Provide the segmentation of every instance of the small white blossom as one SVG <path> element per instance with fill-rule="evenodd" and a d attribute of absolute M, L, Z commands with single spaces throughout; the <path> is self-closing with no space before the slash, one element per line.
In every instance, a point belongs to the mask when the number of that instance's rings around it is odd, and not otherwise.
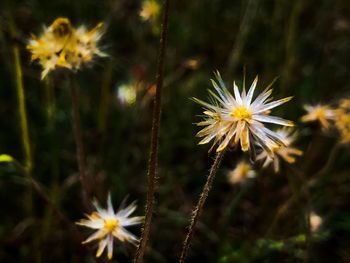
<path fill-rule="evenodd" d="M 204 107 L 204 121 L 198 123 L 197 126 L 206 126 L 202 130 L 197 133 L 197 137 L 204 137 L 199 144 L 205 144 L 213 140 L 213 146 L 218 144 L 217 152 L 222 151 L 231 143 L 236 146 L 240 141 L 242 151 L 248 151 L 253 141 L 264 149 L 270 154 L 273 155 L 273 148 L 284 144 L 278 134 L 265 127 L 264 123 L 271 123 L 284 126 L 293 126 L 293 122 L 274 116 L 266 114 L 272 109 L 290 100 L 293 97 L 289 97 L 274 101 L 270 97 L 272 90 L 269 85 L 264 91 L 253 100 L 253 94 L 257 85 L 258 77 L 255 78 L 247 94 L 244 88 L 240 94 L 238 87 L 234 81 L 233 86 L 234 96 L 228 91 L 219 73 L 215 73 L 218 83 L 212 80 L 212 84 L 216 92 L 216 94 L 210 90 L 210 103 L 194 98 L 195 101 Z"/>
<path fill-rule="evenodd" d="M 257 157 L 256 160 L 264 160 L 263 167 L 266 167 L 272 163 L 274 168 L 275 173 L 278 173 L 280 169 L 280 158 L 289 163 L 294 163 L 296 160 L 296 156 L 300 156 L 304 153 L 300 150 L 291 146 L 297 137 L 297 133 L 292 130 L 291 128 L 284 128 L 278 129 L 276 132 L 283 142 L 284 144 L 273 149 L 274 157 L 272 158 L 266 151 L 262 151 Z"/>
<path fill-rule="evenodd" d="M 336 113 L 334 109 L 327 105 L 323 105 L 319 104 L 314 106 L 309 105 L 305 105 L 304 108 L 307 113 L 301 118 L 302 122 L 317 122 L 317 121 L 321 124 L 322 128 L 327 129 L 330 127 L 330 123 L 334 120 Z"/>
<path fill-rule="evenodd" d="M 84 244 L 88 243 L 95 240 L 99 241 L 98 251 L 97 249 L 96 257 L 100 257 L 106 247 L 107 247 L 107 253 L 108 259 L 112 259 L 113 253 L 113 244 L 114 238 L 122 242 L 126 241 L 135 244 L 138 242 L 138 238 L 128 231 L 126 227 L 139 224 L 143 221 L 143 217 L 129 217 L 136 209 L 135 203 L 131 204 L 125 208 L 118 210 L 120 211 L 115 212 L 113 208 L 110 195 L 108 195 L 107 205 L 107 209 L 102 209 L 96 201 L 94 204 L 96 211 L 89 215 L 86 215 L 87 219 L 82 219 L 76 224 L 91 228 L 96 230 L 96 232 L 87 238 L 83 243 Z"/>
<path fill-rule="evenodd" d="M 311 212 L 309 217 L 309 221 L 311 230 L 311 232 L 315 233 L 314 232 L 318 231 L 318 230 L 322 224 L 323 220 L 319 215 L 314 212 Z"/>
<path fill-rule="evenodd" d="M 249 178 L 254 178 L 256 177 L 256 173 L 252 168 L 250 164 L 244 161 L 240 161 L 237 165 L 234 170 L 230 171 L 228 174 L 228 181 L 232 184 L 242 183 L 246 181 Z"/>

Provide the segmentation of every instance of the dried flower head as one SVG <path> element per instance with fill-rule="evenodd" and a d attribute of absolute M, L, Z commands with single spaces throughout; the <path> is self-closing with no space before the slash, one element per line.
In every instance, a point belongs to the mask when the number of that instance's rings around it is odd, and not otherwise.
<path fill-rule="evenodd" d="M 246 181 L 249 178 L 254 178 L 256 175 L 256 173 L 252 168 L 250 164 L 244 161 L 240 161 L 237 165 L 234 170 L 230 171 L 227 176 L 228 176 L 228 181 L 232 184 L 242 183 Z"/>
<path fill-rule="evenodd" d="M 159 3 L 155 0 L 144 0 L 142 4 L 141 10 L 139 14 L 143 21 L 153 20 L 157 18 L 159 16 L 160 12 L 160 7 Z"/>
<path fill-rule="evenodd" d="M 42 80 L 51 71 L 57 68 L 65 68 L 73 70 L 78 70 L 84 64 L 90 63 L 95 56 L 105 57 L 107 55 L 98 48 L 98 43 L 103 33 L 102 28 L 104 23 L 100 23 L 94 28 L 88 31 L 83 25 L 75 29 L 67 18 L 58 18 L 48 27 L 44 27 L 42 34 L 38 37 L 32 34 L 32 38 L 29 41 L 27 48 L 32 54 L 31 61 L 38 60 L 43 68 L 42 75 L 41 74 Z"/>
<path fill-rule="evenodd" d="M 341 143 L 349 143 L 350 141 L 350 99 L 344 99 L 340 101 L 339 106 L 335 111 L 336 112 L 335 117 L 335 126 L 339 132 L 340 134 L 341 139 Z"/>
<path fill-rule="evenodd" d="M 89 219 L 83 219 L 77 222 L 77 224 L 91 228 L 96 230 L 96 232 L 86 239 L 82 244 L 88 243 L 95 240 L 99 241 L 98 251 L 97 249 L 96 257 L 100 257 L 106 247 L 108 252 L 108 259 L 112 259 L 113 253 L 113 242 L 115 238 L 121 242 L 125 242 L 126 241 L 137 245 L 138 239 L 134 235 L 125 229 L 126 227 L 142 223 L 143 217 L 129 217 L 136 209 L 135 203 L 131 204 L 125 208 L 118 210 L 120 211 L 115 212 L 113 208 L 110 195 L 108 195 L 107 205 L 107 209 L 102 209 L 96 201 L 94 204 L 96 211 L 89 215 L 85 216 Z"/>
<path fill-rule="evenodd" d="M 305 105 L 304 108 L 307 112 L 308 113 L 301 118 L 302 122 L 318 122 L 321 124 L 322 128 L 327 129 L 330 127 L 330 122 L 334 120 L 335 114 L 335 110 L 330 107 L 331 106 L 318 104 L 318 105 L 313 106 L 309 105 Z"/>
<path fill-rule="evenodd" d="M 284 144 L 278 134 L 265 127 L 264 123 L 272 123 L 284 126 L 293 126 L 293 122 L 274 116 L 268 115 L 268 111 L 290 100 L 293 97 L 289 97 L 275 101 L 269 98 L 272 92 L 271 88 L 272 83 L 259 95 L 253 101 L 253 94 L 257 84 L 258 77 L 255 78 L 248 92 L 246 93 L 244 84 L 241 95 L 235 81 L 233 84 L 234 96 L 228 91 L 219 73 L 220 72 L 216 72 L 216 76 L 218 84 L 212 79 L 212 83 L 216 93 L 209 90 L 210 96 L 210 103 L 194 98 L 195 101 L 204 107 L 204 120 L 196 124 L 199 126 L 207 126 L 197 133 L 197 137 L 204 137 L 199 144 L 205 144 L 213 140 L 213 146 L 218 144 L 217 152 L 221 151 L 231 144 L 236 145 L 240 142 L 242 151 L 248 151 L 253 141 L 272 155 L 275 148 Z"/>
<path fill-rule="evenodd" d="M 295 132 L 290 128 L 282 128 L 275 131 L 282 140 L 284 144 L 280 146 L 273 149 L 274 153 L 274 159 L 265 152 L 267 151 L 263 151 L 257 156 L 257 160 L 264 160 L 263 167 L 266 167 L 272 163 L 274 168 L 274 172 L 278 173 L 280 169 L 280 162 L 279 158 L 280 158 L 289 163 L 294 163 L 296 160 L 296 156 L 300 156 L 304 153 L 302 151 L 298 149 L 291 146 L 295 140 L 297 136 L 297 133 Z"/>

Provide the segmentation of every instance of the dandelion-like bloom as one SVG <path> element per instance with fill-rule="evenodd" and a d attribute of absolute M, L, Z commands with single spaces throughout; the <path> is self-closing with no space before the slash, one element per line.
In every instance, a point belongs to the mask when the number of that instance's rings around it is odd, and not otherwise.
<path fill-rule="evenodd" d="M 252 178 L 256 177 L 256 173 L 252 168 L 250 164 L 244 161 L 240 161 L 237 165 L 234 170 L 230 171 L 227 176 L 228 176 L 228 181 L 232 184 L 242 183 L 248 179 L 248 178 Z"/>
<path fill-rule="evenodd" d="M 258 75 L 254 80 L 248 92 L 246 93 L 244 85 L 241 94 L 235 82 L 233 84 L 234 96 L 228 91 L 218 71 L 216 72 L 216 76 L 218 84 L 212 79 L 212 83 L 216 93 L 209 90 L 211 104 L 195 98 L 193 99 L 204 107 L 204 120 L 196 124 L 199 126 L 207 126 L 197 133 L 197 137 L 204 137 L 198 144 L 206 144 L 213 140 L 213 146 L 218 145 L 216 151 L 219 152 L 226 148 L 231 143 L 236 146 L 240 141 L 242 151 L 248 151 L 252 143 L 252 139 L 272 156 L 274 148 L 284 144 L 278 134 L 265 127 L 264 123 L 271 123 L 286 126 L 293 126 L 293 122 L 274 116 L 267 115 L 268 111 L 290 100 L 293 97 L 289 97 L 274 101 L 270 97 L 272 91 L 271 87 L 272 83 L 259 95 L 253 101 L 253 96 L 258 80 Z"/>
<path fill-rule="evenodd" d="M 296 160 L 296 156 L 300 156 L 304 153 L 302 151 L 298 149 L 291 146 L 295 140 L 297 136 L 297 133 L 295 132 L 290 128 L 282 128 L 275 131 L 282 140 L 284 144 L 280 146 L 273 149 L 274 153 L 274 159 L 265 152 L 267 151 L 263 151 L 257 156 L 257 160 L 264 160 L 263 167 L 266 167 L 272 163 L 274 168 L 275 173 L 278 173 L 280 169 L 280 162 L 279 157 L 288 163 L 294 163 Z"/>
<path fill-rule="evenodd" d="M 44 78 L 51 71 L 57 68 L 65 68 L 73 70 L 77 70 L 84 64 L 91 62 L 95 56 L 105 57 L 107 55 L 98 48 L 98 43 L 101 38 L 103 33 L 102 28 L 104 23 L 99 23 L 96 27 L 88 31 L 85 26 L 81 26 L 75 29 L 67 18 L 58 18 L 48 27 L 44 27 L 42 34 L 38 37 L 32 34 L 32 38 L 29 41 L 27 48 L 32 53 L 31 60 L 38 60 L 43 69 L 41 77 Z"/>
<path fill-rule="evenodd" d="M 146 0 L 144 1 L 143 1 L 141 9 L 140 14 L 139 14 L 142 19 L 142 20 L 146 21 L 157 18 L 160 13 L 160 6 L 158 2 L 154 0 Z"/>
<path fill-rule="evenodd" d="M 301 118 L 302 122 L 318 122 L 321 124 L 322 128 L 327 129 L 330 127 L 330 122 L 334 120 L 335 114 L 335 110 L 330 107 L 331 106 L 318 104 L 318 105 L 313 106 L 309 105 L 305 105 L 304 108 L 307 112 L 308 113 Z"/>
<path fill-rule="evenodd" d="M 349 143 L 350 141 L 350 99 L 344 99 L 340 101 L 339 106 L 336 110 L 335 125 L 340 134 L 341 139 L 341 143 Z"/>
<path fill-rule="evenodd" d="M 107 209 L 102 209 L 96 201 L 94 204 L 97 211 L 85 216 L 89 219 L 83 219 L 76 223 L 79 225 L 85 226 L 96 230 L 96 232 L 86 239 L 82 244 L 88 243 L 95 240 L 99 241 L 98 251 L 97 249 L 96 257 L 100 257 L 106 247 L 107 247 L 107 253 L 108 259 L 112 259 L 113 253 L 113 244 L 114 238 L 122 242 L 126 241 L 137 245 L 138 238 L 124 228 L 126 227 L 142 223 L 143 217 L 129 217 L 136 209 L 135 203 L 131 204 L 125 208 L 118 210 L 120 211 L 115 212 L 113 208 L 110 195 L 109 194 L 107 202 Z"/>

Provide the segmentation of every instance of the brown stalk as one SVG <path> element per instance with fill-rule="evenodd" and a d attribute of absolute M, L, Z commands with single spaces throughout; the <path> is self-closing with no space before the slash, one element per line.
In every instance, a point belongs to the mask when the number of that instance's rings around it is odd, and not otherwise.
<path fill-rule="evenodd" d="M 161 112 L 161 91 L 163 86 L 165 53 L 166 49 L 167 36 L 169 13 L 169 0 L 163 0 L 163 15 L 159 49 L 157 66 L 156 85 L 156 91 L 153 108 L 153 110 L 151 140 L 150 156 L 148 166 L 148 189 L 146 199 L 145 217 L 140 240 L 134 259 L 134 263 L 139 263 L 143 261 L 143 258 L 149 237 L 151 225 L 154 203 L 154 194 L 156 189 L 157 179 L 156 173 L 157 171 L 159 135 Z"/>
<path fill-rule="evenodd" d="M 218 152 L 210 171 L 210 172 L 205 185 L 204 186 L 197 204 L 195 208 L 193 209 L 191 222 L 185 239 L 184 241 L 182 250 L 181 255 L 179 261 L 180 263 L 184 263 L 189 249 L 191 244 L 192 239 L 194 234 L 195 228 L 203 209 L 205 203 L 211 188 L 218 169 L 220 165 L 222 159 L 224 155 L 225 150 Z"/>

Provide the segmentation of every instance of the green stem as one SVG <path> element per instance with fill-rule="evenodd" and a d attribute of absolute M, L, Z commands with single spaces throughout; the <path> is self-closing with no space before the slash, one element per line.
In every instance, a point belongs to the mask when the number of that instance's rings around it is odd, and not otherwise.
<path fill-rule="evenodd" d="M 58 156 L 57 138 L 57 134 L 55 128 L 55 123 L 56 107 L 54 87 L 52 79 L 48 75 L 45 79 L 44 85 L 46 105 L 47 123 L 47 131 L 49 139 L 49 145 L 51 172 L 51 183 L 49 196 L 52 201 L 55 202 L 57 207 L 60 208 L 59 192 L 59 176 L 60 170 Z M 45 213 L 42 226 L 42 242 L 45 242 L 46 237 L 49 237 L 50 231 L 49 231 L 53 221 L 56 219 L 52 210 L 49 206 Z"/>
<path fill-rule="evenodd" d="M 154 194 L 156 189 L 157 179 L 156 174 L 157 170 L 158 154 L 159 136 L 161 112 L 161 93 L 163 85 L 164 73 L 164 66 L 167 37 L 168 28 L 169 10 L 169 0 L 164 0 L 163 5 L 163 16 L 159 50 L 157 67 L 156 84 L 156 90 L 153 111 L 151 141 L 151 146 L 148 167 L 148 188 L 146 200 L 145 217 L 139 245 L 135 254 L 134 263 L 138 263 L 142 262 L 149 236 L 151 225 L 154 203 Z"/>
<path fill-rule="evenodd" d="M 18 110 L 20 122 L 20 130 L 24 160 L 24 166 L 26 174 L 31 175 L 31 173 L 33 166 L 31 150 L 31 146 L 29 136 L 27 116 L 26 107 L 25 97 L 22 72 L 20 54 L 18 45 L 13 45 L 13 51 L 15 67 L 15 77 L 16 89 L 18 105 Z M 26 202 L 28 213 L 32 213 L 31 212 L 33 208 L 32 191 L 32 187 L 29 187 L 26 198 L 27 202 Z"/>
<path fill-rule="evenodd" d="M 16 85 L 17 96 L 18 102 L 18 106 L 20 121 L 21 136 L 22 140 L 22 145 L 24 153 L 24 157 L 25 167 L 27 173 L 31 173 L 33 166 L 32 159 L 30 142 L 28 129 L 28 125 L 26 107 L 24 90 L 23 83 L 21 64 L 19 50 L 18 46 L 14 44 L 13 48 L 14 58 L 15 63 Z"/>

